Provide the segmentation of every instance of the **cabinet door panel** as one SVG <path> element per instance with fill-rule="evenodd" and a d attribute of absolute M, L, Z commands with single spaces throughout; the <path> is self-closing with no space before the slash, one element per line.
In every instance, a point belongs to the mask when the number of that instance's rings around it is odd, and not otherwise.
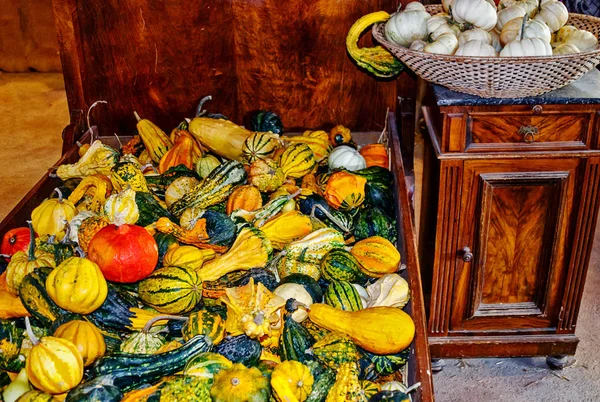
<path fill-rule="evenodd" d="M 451 331 L 480 330 L 508 330 L 522 328 L 546 328 L 555 325 L 558 317 L 557 308 L 561 289 L 555 285 L 565 272 L 565 243 L 578 161 L 569 159 L 551 161 L 543 160 L 521 160 L 517 166 L 510 160 L 499 160 L 491 164 L 485 161 L 465 161 L 463 191 L 463 204 L 459 237 L 463 243 L 457 247 L 468 246 L 473 250 L 473 261 L 458 263 L 451 324 Z"/>

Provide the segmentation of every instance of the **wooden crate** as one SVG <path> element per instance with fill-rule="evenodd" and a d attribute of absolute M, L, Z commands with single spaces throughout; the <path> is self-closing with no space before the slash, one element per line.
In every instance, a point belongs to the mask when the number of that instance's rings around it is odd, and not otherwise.
<path fill-rule="evenodd" d="M 63 156 L 55 165 L 77 161 L 77 141 L 90 141 L 85 112 L 96 100 L 105 100 L 109 104 L 96 106 L 91 115 L 91 124 L 98 126 L 99 139 L 114 144 L 114 132 L 125 139 L 135 128 L 134 110 L 166 129 L 174 127 L 185 117 L 193 116 L 199 98 L 211 94 L 215 100 L 205 106 L 209 111 L 222 113 L 241 124 L 250 111 L 261 108 L 274 111 L 282 117 L 286 133 L 318 128 L 327 129 L 338 123 L 351 128 L 358 141 L 375 142 L 382 129 L 388 108 L 389 147 L 392 155 L 391 164 L 395 179 L 399 239 L 398 244 L 406 268 L 402 273 L 409 282 L 412 298 L 406 309 L 412 316 L 416 327 L 416 336 L 406 371 L 408 384 L 421 383 L 420 389 L 412 394 L 414 401 L 433 401 L 433 390 L 426 333 L 425 315 L 412 215 L 400 149 L 400 139 L 394 112 L 402 114 L 397 99 L 405 87 L 411 87 L 411 79 L 379 81 L 360 71 L 346 55 L 345 35 L 354 21 L 368 12 L 396 9 L 396 0 L 367 1 L 353 0 L 341 2 L 327 0 L 299 1 L 183 1 L 53 0 L 71 120 L 63 132 Z M 13 227 L 24 225 L 34 208 L 52 192 L 58 181 L 46 174 L 0 224 L 0 236 Z"/>

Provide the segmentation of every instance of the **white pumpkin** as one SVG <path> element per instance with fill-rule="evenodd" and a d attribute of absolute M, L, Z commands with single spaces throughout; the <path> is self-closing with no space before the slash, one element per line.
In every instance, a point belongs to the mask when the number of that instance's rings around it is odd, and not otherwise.
<path fill-rule="evenodd" d="M 294 283 L 285 283 L 279 286 L 272 292 L 286 300 L 293 298 L 299 302 L 304 304 L 309 307 L 313 304 L 313 300 L 311 296 L 306 289 L 302 285 Z M 300 308 L 292 313 L 292 319 L 297 322 L 301 322 L 305 320 L 308 316 L 306 310 Z"/>
<path fill-rule="evenodd" d="M 488 31 L 495 27 L 497 22 L 497 17 L 496 8 L 491 4 L 485 0 L 455 0 L 452 4 L 452 15 L 455 20 L 460 23 L 468 23 L 476 27 Z"/>
<path fill-rule="evenodd" d="M 528 13 L 530 17 L 534 17 L 537 14 L 539 5 L 539 0 L 501 0 L 498 5 L 498 10 L 500 11 L 507 8 L 517 5 L 521 7 Z"/>
<path fill-rule="evenodd" d="M 355 171 L 366 168 L 366 162 L 363 156 L 358 151 L 351 147 L 344 145 L 336 147 L 329 155 L 328 160 L 328 165 L 331 170 L 339 168 L 344 168 L 350 171 Z"/>
<path fill-rule="evenodd" d="M 449 12 L 450 8 L 454 2 L 454 0 L 442 0 L 442 5 L 445 12 Z M 485 0 L 489 3 L 495 7 L 495 4 L 494 0 Z"/>
<path fill-rule="evenodd" d="M 418 1 L 414 1 L 412 2 L 407 4 L 404 9 L 405 13 L 407 11 L 426 11 L 426 10 L 422 3 Z"/>
<path fill-rule="evenodd" d="M 392 42 L 404 47 L 408 47 L 416 40 L 424 40 L 427 36 L 427 20 L 431 18 L 430 14 L 423 10 L 417 10 L 411 10 L 395 13 L 387 22 L 385 26 L 385 36 L 388 41 Z"/>
<path fill-rule="evenodd" d="M 580 53 L 580 51 L 575 45 L 567 43 L 561 43 L 553 49 L 553 55 L 562 55 Z"/>
<path fill-rule="evenodd" d="M 423 51 L 424 48 L 427 44 L 428 43 L 422 40 L 416 40 L 418 41 L 413 42 L 410 47 L 411 50 L 419 51 Z"/>
<path fill-rule="evenodd" d="M 518 40 L 508 43 L 500 53 L 500 57 L 524 57 L 547 56 L 552 56 L 552 49 L 548 41 L 546 42 L 539 38 L 525 38 L 522 40 Z"/>
<path fill-rule="evenodd" d="M 500 40 L 500 37 L 498 33 L 494 30 L 493 30 L 489 32 L 489 33 L 492 39 L 491 41 L 491 45 L 493 46 L 496 51 L 496 52 L 500 52 L 502 50 L 503 46 Z"/>
<path fill-rule="evenodd" d="M 441 35 L 438 39 L 424 47 L 423 52 L 430 53 L 450 55 L 454 54 L 458 47 L 458 40 L 456 36 L 450 33 L 446 33 Z"/>
<path fill-rule="evenodd" d="M 501 31 L 504 25 L 510 21 L 516 18 L 522 19 L 526 15 L 526 10 L 518 4 L 515 4 L 498 12 L 498 20 L 496 26 L 497 30 Z"/>
<path fill-rule="evenodd" d="M 572 32 L 564 39 L 563 43 L 575 45 L 581 52 L 590 51 L 596 49 L 598 45 L 598 39 L 591 32 L 584 30 L 577 30 Z"/>
<path fill-rule="evenodd" d="M 538 14 L 533 18 L 538 21 L 543 22 L 550 28 L 551 32 L 555 32 L 565 25 L 569 17 L 567 8 L 564 4 L 558 1 L 548 1 L 542 5 L 540 10 Z"/>
<path fill-rule="evenodd" d="M 458 42 L 460 47 L 461 46 L 466 43 L 470 41 L 480 41 L 488 44 L 492 44 L 492 36 L 490 32 L 477 28 L 476 28 L 462 32 L 458 37 Z"/>
<path fill-rule="evenodd" d="M 457 56 L 469 56 L 492 57 L 496 57 L 498 54 L 494 48 L 489 44 L 477 40 L 473 40 L 466 43 L 459 47 L 455 54 Z"/>
<path fill-rule="evenodd" d="M 567 36 L 574 32 L 578 30 L 577 28 L 571 25 L 566 25 L 561 28 L 554 34 L 554 39 L 552 39 L 556 42 L 564 42 Z"/>
<path fill-rule="evenodd" d="M 433 15 L 427 22 L 428 36 L 430 40 L 434 41 L 438 39 L 442 34 L 447 33 L 452 33 L 457 37 L 461 32 L 460 27 L 451 21 L 450 17 L 446 14 L 440 14 Z"/>
<path fill-rule="evenodd" d="M 535 20 L 528 20 L 525 24 L 523 35 L 523 38 L 539 38 L 546 42 L 551 43 L 552 35 L 549 28 L 545 23 Z M 515 19 L 510 21 L 504 26 L 500 36 L 500 42 L 505 45 L 521 38 L 521 32 L 523 24 L 523 18 Z"/>

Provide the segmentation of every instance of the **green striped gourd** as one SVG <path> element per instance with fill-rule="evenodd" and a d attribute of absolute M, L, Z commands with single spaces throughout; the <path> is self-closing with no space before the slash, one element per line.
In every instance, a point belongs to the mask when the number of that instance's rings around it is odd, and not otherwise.
<path fill-rule="evenodd" d="M 280 146 L 279 135 L 267 132 L 256 132 L 248 137 L 245 141 L 242 147 L 242 155 L 244 159 L 251 163 L 258 159 L 264 159 L 272 156 L 276 149 Z"/>
<path fill-rule="evenodd" d="M 330 282 L 333 281 L 345 281 L 363 284 L 369 278 L 361 271 L 359 261 L 348 251 L 342 248 L 334 248 L 325 255 L 321 261 L 321 272 L 324 279 Z"/>
<path fill-rule="evenodd" d="M 325 367 L 335 369 L 340 365 L 344 363 L 356 363 L 358 357 L 358 353 L 355 345 L 350 338 L 343 334 L 338 332 L 331 332 L 322 339 L 314 344 L 312 348 L 313 356 Z"/>
<path fill-rule="evenodd" d="M 143 331 L 133 333 L 133 334 L 123 341 L 120 346 L 120 351 L 124 353 L 139 354 L 152 354 L 159 350 L 167 341 L 160 335 Z"/>
<path fill-rule="evenodd" d="M 328 287 L 324 295 L 324 302 L 329 305 L 338 309 L 348 311 L 357 311 L 362 309 L 362 301 L 358 292 L 354 286 L 350 283 L 345 281 L 333 281 Z"/>
<path fill-rule="evenodd" d="M 212 379 L 220 370 L 232 368 L 233 363 L 221 354 L 210 352 L 204 352 L 195 356 L 187 362 L 184 371 L 185 375 L 195 376 L 208 379 Z"/>
<path fill-rule="evenodd" d="M 205 335 L 210 339 L 213 345 L 219 344 L 223 339 L 225 335 L 225 324 L 221 316 L 216 313 L 213 313 L 206 310 L 201 310 L 191 314 L 181 330 L 184 341 L 188 341 L 197 335 Z"/>
<path fill-rule="evenodd" d="M 193 208 L 204 209 L 210 206 L 226 201 L 229 196 L 235 187 L 242 184 L 246 181 L 247 174 L 241 163 L 237 161 L 229 161 L 217 167 L 203 180 L 184 196 L 169 207 L 171 213 L 179 217 L 182 215 L 185 209 L 195 207 Z"/>
<path fill-rule="evenodd" d="M 139 287 L 138 294 L 141 300 L 146 304 L 165 314 L 183 314 L 192 310 L 202 298 L 202 281 L 195 270 L 188 268 L 173 266 L 169 266 L 154 271 L 145 279 L 140 282 Z"/>

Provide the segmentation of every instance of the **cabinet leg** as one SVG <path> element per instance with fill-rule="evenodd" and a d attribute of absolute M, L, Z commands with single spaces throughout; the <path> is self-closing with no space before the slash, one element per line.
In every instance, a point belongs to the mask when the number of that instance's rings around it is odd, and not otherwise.
<path fill-rule="evenodd" d="M 547 356 L 546 361 L 546 362 L 550 369 L 555 370 L 560 370 L 570 365 L 568 357 L 570 356 L 566 355 L 554 355 L 552 356 Z"/>
<path fill-rule="evenodd" d="M 432 372 L 436 373 L 442 371 L 445 365 L 444 360 L 442 359 L 437 358 L 433 358 L 432 360 L 431 358 L 431 366 Z"/>

